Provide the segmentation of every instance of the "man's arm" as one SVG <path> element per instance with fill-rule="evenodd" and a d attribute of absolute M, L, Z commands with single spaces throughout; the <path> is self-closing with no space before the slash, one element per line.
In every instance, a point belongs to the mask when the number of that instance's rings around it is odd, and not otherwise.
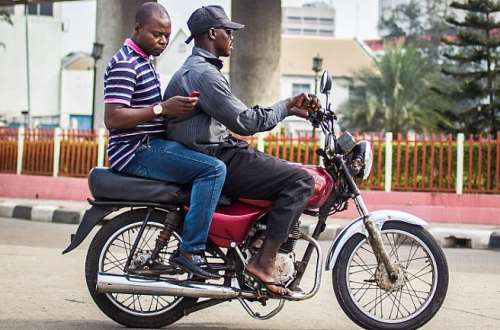
<path fill-rule="evenodd" d="M 105 103 L 105 124 L 108 129 L 116 129 L 131 128 L 136 126 L 139 124 L 153 120 L 156 116 L 153 111 L 153 107 L 136 108 L 132 108 L 123 104 L 117 103 Z M 161 103 L 163 110 L 162 114 L 172 116 L 181 116 L 187 114 L 193 109 L 199 99 L 195 97 L 189 97 L 175 96 Z"/>
<path fill-rule="evenodd" d="M 132 63 L 125 61 L 114 63 L 112 67 L 108 70 L 108 74 L 105 81 L 105 90 L 104 94 L 105 110 L 104 118 L 105 124 L 108 129 L 120 129 L 136 127 L 139 124 L 153 120 L 156 116 L 153 111 L 153 106 L 141 108 L 132 108 L 130 105 L 136 82 L 136 71 Z M 161 103 L 163 110 L 162 114 L 174 116 L 180 116 L 192 110 L 196 104 L 198 98 L 176 96 Z"/>
<path fill-rule="evenodd" d="M 232 94 L 228 83 L 222 75 L 210 72 L 206 72 L 200 79 L 200 104 L 202 109 L 208 114 L 216 119 L 236 134 L 247 135 L 252 135 L 258 132 L 269 130 L 285 118 L 290 115 L 306 116 L 308 110 L 314 111 L 319 108 L 319 102 L 315 96 L 304 94 L 278 102 L 272 106 L 267 108 L 259 107 L 248 108 L 245 104 Z"/>

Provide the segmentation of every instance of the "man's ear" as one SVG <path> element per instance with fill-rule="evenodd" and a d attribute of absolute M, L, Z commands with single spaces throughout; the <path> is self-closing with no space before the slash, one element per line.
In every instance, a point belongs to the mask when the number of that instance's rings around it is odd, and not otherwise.
<path fill-rule="evenodd" d="M 211 28 L 208 32 L 209 39 L 211 40 L 215 40 L 216 38 L 216 34 L 215 29 Z"/>
<path fill-rule="evenodd" d="M 140 28 L 142 27 L 140 23 L 136 22 L 134 27 L 134 31 L 137 32 L 139 32 Z"/>

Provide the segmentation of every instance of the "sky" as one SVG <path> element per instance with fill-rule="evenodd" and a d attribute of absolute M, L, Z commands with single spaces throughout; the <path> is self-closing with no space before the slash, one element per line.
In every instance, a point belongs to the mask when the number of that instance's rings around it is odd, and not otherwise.
<path fill-rule="evenodd" d="M 352 38 L 356 36 L 361 39 L 369 39 L 378 37 L 376 28 L 378 17 L 378 0 L 327 0 L 325 1 L 333 5 L 336 10 L 336 37 L 343 38 Z M 66 2 L 62 3 L 63 8 L 62 17 L 66 32 L 63 38 L 63 49 L 64 55 L 72 51 L 82 51 L 90 53 L 95 37 L 95 1 L 91 0 L 84 1 Z M 212 0 L 208 1 L 196 0 L 159 0 L 159 2 L 165 6 L 171 15 L 174 34 L 181 26 L 186 32 L 188 31 L 186 22 L 190 14 L 197 8 L 203 5 L 214 4 L 222 5 L 227 10 L 229 15 L 231 0 Z M 282 6 L 298 6 L 311 1 L 297 0 L 282 0 Z"/>

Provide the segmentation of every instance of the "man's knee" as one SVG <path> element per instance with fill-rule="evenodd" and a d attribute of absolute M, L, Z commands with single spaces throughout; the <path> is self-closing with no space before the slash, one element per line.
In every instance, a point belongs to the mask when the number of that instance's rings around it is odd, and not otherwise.
<path fill-rule="evenodd" d="M 314 191 L 315 183 L 313 176 L 307 171 L 303 169 L 299 168 L 298 168 L 295 175 L 293 176 L 294 184 L 295 185 L 300 189 L 300 195 L 304 198 L 308 198 L 313 195 Z"/>
<path fill-rule="evenodd" d="M 225 163 L 221 161 L 218 159 L 214 158 L 213 161 L 213 163 L 211 165 L 211 169 L 212 175 L 213 175 L 219 178 L 225 178 L 226 176 L 226 171 L 227 171 Z"/>

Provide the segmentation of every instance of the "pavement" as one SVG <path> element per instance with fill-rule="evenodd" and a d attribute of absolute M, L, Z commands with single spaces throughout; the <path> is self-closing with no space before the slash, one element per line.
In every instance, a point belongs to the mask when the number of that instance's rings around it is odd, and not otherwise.
<path fill-rule="evenodd" d="M 2 281 L 0 287 L 0 329 L 29 330 L 86 330 L 115 329 L 120 330 L 124 328 L 107 317 L 97 308 L 88 292 L 85 280 L 85 258 L 91 239 L 87 238 L 80 246 L 69 254 L 61 255 L 61 252 L 68 243 L 70 234 L 75 232 L 76 225 L 34 222 L 0 217 L 0 277 Z M 457 248 L 443 249 L 448 262 L 450 277 L 448 293 L 442 307 L 432 320 L 421 329 L 430 330 L 452 329 L 456 330 L 483 329 L 500 329 L 500 251 Z M 319 292 L 312 299 L 301 302 L 287 302 L 282 312 L 270 320 L 257 321 L 249 317 L 236 300 L 191 314 L 167 328 L 171 330 L 315 330 L 335 329 L 340 330 L 359 329 L 343 312 L 332 291 L 331 272 L 324 271 Z M 308 267 L 301 288 L 308 290 L 312 287 L 314 267 Z M 297 245 L 297 256 L 301 256 L 306 245 L 300 241 Z M 267 307 L 253 306 L 263 313 L 275 306 L 270 303 Z M 319 243 L 323 251 L 327 251 L 331 243 L 324 241 Z M 96 230 L 90 236 L 95 236 Z"/>
<path fill-rule="evenodd" d="M 85 201 L 72 201 L 37 199 L 25 199 L 0 197 L 0 217 L 20 219 L 39 222 L 46 222 L 68 224 L 79 224 L 85 211 L 90 205 Z M 494 225 L 484 225 L 456 223 L 446 223 L 432 222 L 426 229 L 432 234 L 442 247 L 453 247 L 477 249 L 500 249 L 500 226 Z M 320 235 L 320 240 L 330 241 L 334 239 L 339 231 L 353 219 L 344 219 L 340 217 L 333 216 L 328 220 L 326 230 Z M 301 231 L 311 234 L 315 228 L 316 220 L 314 217 L 303 215 L 301 218 Z"/>

